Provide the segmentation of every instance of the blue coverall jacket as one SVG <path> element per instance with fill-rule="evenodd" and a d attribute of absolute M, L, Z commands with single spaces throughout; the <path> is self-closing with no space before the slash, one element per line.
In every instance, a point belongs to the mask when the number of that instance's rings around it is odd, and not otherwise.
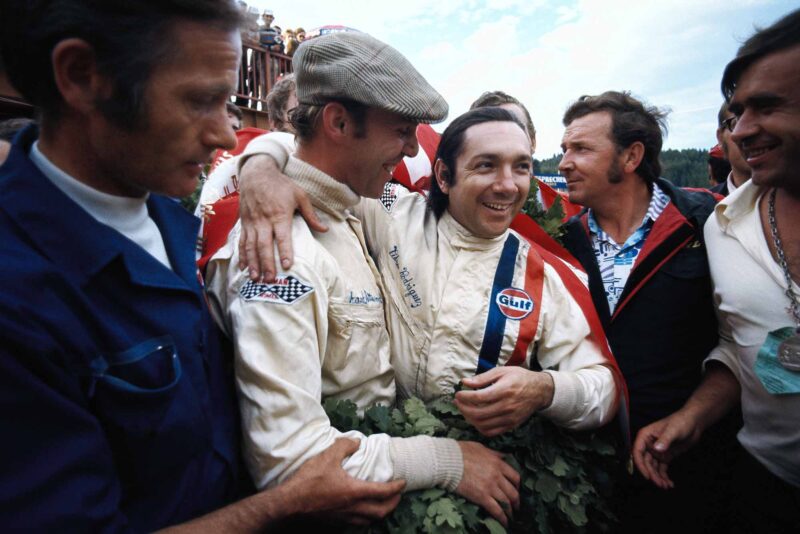
<path fill-rule="evenodd" d="M 147 531 L 186 520 L 222 506 L 239 496 L 242 487 L 238 443 L 239 425 L 229 353 L 208 312 L 192 255 L 198 221 L 172 201 L 152 194 L 147 203 L 149 213 L 160 229 L 174 272 L 115 230 L 96 221 L 41 174 L 27 156 L 38 132 L 28 128 L 17 137 L 8 161 L 0 169 L 0 407 L 0 530 L 73 531 Z"/>

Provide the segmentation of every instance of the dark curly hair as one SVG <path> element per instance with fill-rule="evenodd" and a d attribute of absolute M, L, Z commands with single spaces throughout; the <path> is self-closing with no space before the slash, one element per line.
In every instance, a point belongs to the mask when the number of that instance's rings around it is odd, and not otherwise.
<path fill-rule="evenodd" d="M 596 112 L 608 112 L 612 119 L 611 138 L 620 152 L 635 142 L 641 142 L 645 150 L 642 160 L 635 172 L 649 185 L 661 176 L 662 168 L 659 158 L 663 142 L 663 137 L 667 131 L 666 119 L 667 113 L 653 106 L 648 106 L 635 98 L 628 92 L 608 91 L 596 96 L 585 95 L 569 106 L 563 118 L 563 125 L 567 126 L 577 119 Z"/>

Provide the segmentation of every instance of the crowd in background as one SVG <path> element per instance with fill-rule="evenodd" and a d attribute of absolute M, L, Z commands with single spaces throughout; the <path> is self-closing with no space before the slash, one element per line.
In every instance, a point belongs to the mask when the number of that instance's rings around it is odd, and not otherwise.
<path fill-rule="evenodd" d="M 259 14 L 258 7 L 248 6 L 246 2 L 240 0 L 239 4 L 246 17 L 246 25 L 242 31 L 243 41 L 251 43 L 257 43 L 273 52 L 292 56 L 297 48 L 306 38 L 306 31 L 303 27 L 281 29 L 283 28 L 274 23 L 275 17 L 272 10 L 266 9 Z"/>

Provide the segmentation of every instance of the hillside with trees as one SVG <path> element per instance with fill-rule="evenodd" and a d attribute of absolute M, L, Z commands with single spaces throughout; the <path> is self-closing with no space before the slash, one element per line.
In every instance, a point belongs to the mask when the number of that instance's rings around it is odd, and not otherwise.
<path fill-rule="evenodd" d="M 675 150 L 671 149 L 662 151 L 661 158 L 664 178 L 679 186 L 686 187 L 708 187 L 707 161 L 709 153 L 705 150 L 695 149 L 689 149 Z M 561 154 L 555 154 L 551 157 L 543 160 L 534 159 L 535 174 L 558 174 L 558 165 L 561 159 Z"/>

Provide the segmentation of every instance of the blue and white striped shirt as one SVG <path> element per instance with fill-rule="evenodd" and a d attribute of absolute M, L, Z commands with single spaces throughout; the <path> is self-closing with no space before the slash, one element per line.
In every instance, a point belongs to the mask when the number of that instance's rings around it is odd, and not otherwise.
<path fill-rule="evenodd" d="M 588 224 L 593 248 L 600 272 L 609 306 L 610 313 L 613 313 L 635 262 L 655 221 L 661 214 L 670 201 L 669 197 L 654 183 L 653 190 L 649 206 L 640 226 L 622 245 L 617 244 L 598 224 L 590 208 L 588 215 Z"/>

